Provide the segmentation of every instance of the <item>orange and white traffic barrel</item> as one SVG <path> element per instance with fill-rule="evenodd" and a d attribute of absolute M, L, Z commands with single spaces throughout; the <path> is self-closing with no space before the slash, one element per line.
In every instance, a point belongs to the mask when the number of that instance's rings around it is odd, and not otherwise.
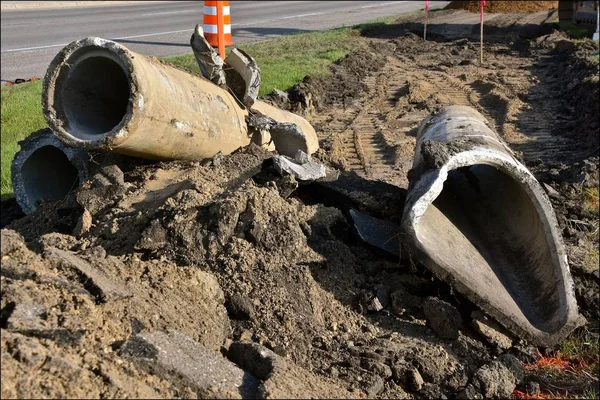
<path fill-rule="evenodd" d="M 204 35 L 206 39 L 211 46 L 218 47 L 218 18 L 217 11 L 218 3 L 222 3 L 223 14 L 224 46 L 229 46 L 233 45 L 231 29 L 231 21 L 229 1 L 204 1 L 203 26 Z"/>

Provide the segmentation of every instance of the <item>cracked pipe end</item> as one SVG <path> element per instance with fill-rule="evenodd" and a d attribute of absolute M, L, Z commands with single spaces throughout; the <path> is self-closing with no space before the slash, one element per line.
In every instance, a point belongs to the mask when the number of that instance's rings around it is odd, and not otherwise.
<path fill-rule="evenodd" d="M 143 100 L 137 98 L 136 84 L 131 61 L 132 56 L 126 48 L 114 42 L 95 37 L 91 37 L 72 42 L 61 50 L 49 65 L 43 84 L 42 100 L 45 117 L 49 126 L 62 141 L 70 145 L 92 148 L 99 148 L 106 143 L 116 140 L 121 140 L 127 136 L 126 126 L 131 118 L 134 104 L 143 106 Z"/>
<path fill-rule="evenodd" d="M 515 159 L 502 141 L 491 129 L 482 115 L 473 109 L 461 106 L 444 107 L 438 114 L 426 118 L 419 130 L 411 184 L 405 206 L 402 226 L 409 250 L 429 268 L 519 337 L 525 338 L 536 344 L 546 346 L 559 342 L 584 321 L 578 312 L 565 250 L 552 206 L 541 186 L 529 171 Z"/>

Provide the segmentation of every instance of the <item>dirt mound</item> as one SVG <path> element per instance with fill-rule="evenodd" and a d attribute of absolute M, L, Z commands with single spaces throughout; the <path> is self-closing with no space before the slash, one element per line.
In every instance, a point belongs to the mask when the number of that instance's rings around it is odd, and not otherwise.
<path fill-rule="evenodd" d="M 558 9 L 558 1 L 488 1 L 484 8 L 484 13 L 528 13 Z M 465 10 L 471 12 L 479 12 L 480 2 L 478 1 L 452 1 L 443 9 L 454 9 Z"/>
<path fill-rule="evenodd" d="M 356 38 L 358 50 L 335 64 L 329 77 L 309 78 L 288 93 L 290 108 L 304 112 L 318 130 L 321 147 L 317 157 L 340 170 L 338 180 L 303 184 L 274 172 L 270 153 L 253 146 L 214 160 L 147 164 L 123 169 L 122 180 L 109 179 L 120 167 L 111 164 L 66 199 L 41 205 L 35 213 L 24 217 L 3 203 L 2 222 L 9 211 L 11 223 L 2 231 L 1 308 L 3 397 L 234 397 L 249 393 L 264 397 L 441 398 L 508 397 L 515 388 L 526 391 L 518 361 L 534 361 L 538 350 L 527 346 L 491 323 L 482 330 L 473 317 L 476 307 L 423 268 L 417 260 L 397 258 L 360 242 L 348 211 L 352 208 L 398 224 L 401 219 L 406 185 L 414 150 L 416 128 L 425 116 L 448 104 L 470 105 L 483 112 L 548 189 L 565 236 L 580 309 L 591 321 L 598 317 L 598 284 L 587 259 L 597 242 L 597 216 L 583 205 L 579 191 L 598 177 L 597 158 L 589 158 L 598 109 L 589 93 L 599 89 L 592 64 L 587 63 L 589 48 L 558 35 L 544 36 L 540 27 L 520 37 L 519 16 L 498 16 L 491 24 L 484 65 L 478 65 L 478 35 L 456 38 L 442 17 L 432 13 L 429 29 L 437 35 L 426 41 L 409 30 L 419 22 L 415 19 L 388 30 L 371 30 Z M 474 15 L 460 11 L 442 11 L 470 21 Z M 542 390 L 554 389 L 551 383 L 540 382 Z M 207 374 L 220 382 L 205 382 Z M 581 384 L 573 393 L 584 394 Z M 539 349 L 548 356 L 553 349 Z"/>

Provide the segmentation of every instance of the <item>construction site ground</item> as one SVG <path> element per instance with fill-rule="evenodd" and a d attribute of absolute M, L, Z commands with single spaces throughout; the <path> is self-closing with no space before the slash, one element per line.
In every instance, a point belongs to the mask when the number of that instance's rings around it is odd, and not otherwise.
<path fill-rule="evenodd" d="M 283 398 L 444 398 L 598 396 L 598 119 L 598 64 L 591 56 L 598 49 L 591 40 L 575 41 L 552 29 L 555 12 L 490 15 L 486 23 L 483 65 L 479 63 L 479 15 L 460 10 L 430 12 L 427 40 L 423 40 L 422 16 L 403 17 L 394 24 L 367 25 L 355 39 L 355 51 L 337 62 L 326 77 L 308 77 L 284 96 L 270 95 L 266 100 L 305 116 L 315 126 L 322 146 L 315 156 L 341 176 L 306 185 L 276 174 L 270 163 L 271 154 L 254 146 L 201 162 L 142 162 L 106 167 L 78 191 L 59 202 L 44 204 L 31 215 L 21 216 L 7 202 L 2 208 L 1 333 L 2 397 L 237 397 L 216 368 L 209 373 L 225 390 L 216 394 L 194 378 L 192 346 L 181 354 L 165 345 L 152 354 L 131 355 L 132 335 L 174 331 L 233 361 L 260 380 L 255 396 Z M 479 109 L 549 192 L 569 251 L 569 260 L 579 307 L 589 324 L 572 335 L 581 352 L 569 355 L 565 348 L 535 349 L 489 321 L 490 330 L 482 329 L 471 318 L 477 307 L 425 269 L 417 260 L 397 258 L 361 243 L 354 233 L 348 212 L 351 207 L 377 218 L 400 223 L 418 126 L 425 116 L 449 104 L 467 105 Z M 258 343 L 274 353 L 240 351 L 239 343 Z M 456 339 L 440 338 L 440 325 L 460 330 Z M 267 373 L 260 369 L 269 356 Z"/>

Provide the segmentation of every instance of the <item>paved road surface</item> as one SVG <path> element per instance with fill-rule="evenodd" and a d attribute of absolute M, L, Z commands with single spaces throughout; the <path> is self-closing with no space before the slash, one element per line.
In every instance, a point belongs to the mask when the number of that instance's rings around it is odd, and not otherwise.
<path fill-rule="evenodd" d="M 96 36 L 115 40 L 135 51 L 145 55 L 164 56 L 189 53 L 189 38 L 195 25 L 202 22 L 202 1 L 179 1 L 178 2 L 149 4 L 147 3 L 97 7 L 93 6 L 50 9 L 4 10 L 1 15 L 1 77 L 4 81 L 34 76 L 43 77 L 49 62 L 63 46 L 74 40 L 89 36 Z M 352 25 L 381 17 L 419 10 L 424 7 L 424 1 L 273 1 L 266 2 L 251 1 L 231 1 L 233 38 L 236 43 L 254 41 L 287 34 Z M 433 7 L 442 7 L 449 2 L 433 2 Z"/>

